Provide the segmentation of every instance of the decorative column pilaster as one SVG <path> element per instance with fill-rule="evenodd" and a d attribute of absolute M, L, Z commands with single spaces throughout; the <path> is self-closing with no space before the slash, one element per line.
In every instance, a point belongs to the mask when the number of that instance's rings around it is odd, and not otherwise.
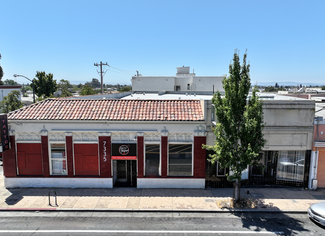
<path fill-rule="evenodd" d="M 98 132 L 98 139 L 100 162 L 100 177 L 112 178 L 111 167 L 111 133 L 109 132 Z"/>
<path fill-rule="evenodd" d="M 144 177 L 144 133 L 140 132 L 138 132 L 137 135 L 137 152 L 138 176 L 140 178 Z"/>
<path fill-rule="evenodd" d="M 66 139 L 66 149 L 67 161 L 68 173 L 68 177 L 73 177 L 74 175 L 74 167 L 73 169 L 74 164 L 73 151 L 73 147 L 72 132 L 67 132 L 65 133 Z"/>
<path fill-rule="evenodd" d="M 168 161 L 168 132 L 165 126 L 164 128 L 161 132 L 161 176 L 163 177 L 167 177 L 167 173 L 168 167 L 167 165 Z"/>

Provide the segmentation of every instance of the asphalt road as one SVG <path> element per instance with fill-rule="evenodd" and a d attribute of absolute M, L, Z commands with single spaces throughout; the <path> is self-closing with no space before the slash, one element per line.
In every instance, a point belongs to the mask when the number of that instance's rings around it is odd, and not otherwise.
<path fill-rule="evenodd" d="M 13 212 L 2 211 L 0 214 L 0 235 L 7 235 L 11 236 L 22 235 L 44 236 L 51 235 L 61 236 L 62 235 L 90 235 L 94 236 L 111 235 L 152 235 L 156 236 L 165 235 L 325 235 L 325 229 L 311 221 L 306 214 L 258 213 L 182 213 L 133 213 L 111 212 Z"/>

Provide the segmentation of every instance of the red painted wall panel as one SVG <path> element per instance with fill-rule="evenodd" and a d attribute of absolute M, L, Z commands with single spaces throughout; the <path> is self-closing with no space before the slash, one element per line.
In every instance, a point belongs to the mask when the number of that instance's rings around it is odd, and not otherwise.
<path fill-rule="evenodd" d="M 72 136 L 66 136 L 66 147 L 67 161 L 68 173 L 68 177 L 72 177 L 74 176 L 73 163 L 73 155 Z"/>
<path fill-rule="evenodd" d="M 6 150 L 6 151 L 2 153 L 3 161 L 3 172 L 5 177 L 13 177 L 17 176 L 16 155 L 16 149 L 15 140 L 15 136 L 10 136 L 11 148 L 12 149 Z"/>
<path fill-rule="evenodd" d="M 206 137 L 201 137 L 195 136 L 194 139 L 194 174 L 193 176 L 197 178 L 205 178 L 205 172 L 206 154 L 206 150 L 204 149 L 202 149 L 202 144 L 206 144 Z"/>
<path fill-rule="evenodd" d="M 102 136 L 100 137 L 99 138 L 99 145 L 100 163 L 100 176 L 103 177 L 111 177 L 111 137 L 109 136 Z"/>
<path fill-rule="evenodd" d="M 49 169 L 49 163 L 48 140 L 48 136 L 41 136 L 42 153 L 43 169 L 43 175 L 44 177 L 48 177 L 50 172 Z"/>
<path fill-rule="evenodd" d="M 166 136 L 162 136 L 161 139 L 161 170 L 162 177 L 167 177 L 167 163 L 168 155 L 167 157 L 168 151 L 168 137 Z"/>
<path fill-rule="evenodd" d="M 98 144 L 74 144 L 74 155 L 75 171 L 75 175 L 79 176 L 81 175 L 85 175 L 89 176 L 90 175 L 94 175 L 98 176 L 99 174 L 98 148 Z"/>
<path fill-rule="evenodd" d="M 138 168 L 138 177 L 140 177 L 140 178 L 144 176 L 144 137 L 142 136 L 138 136 L 137 139 L 137 152 Z"/>
<path fill-rule="evenodd" d="M 18 143 L 17 146 L 17 157 L 18 175 L 37 176 L 42 176 L 43 174 L 42 156 L 42 152 L 41 143 Z"/>

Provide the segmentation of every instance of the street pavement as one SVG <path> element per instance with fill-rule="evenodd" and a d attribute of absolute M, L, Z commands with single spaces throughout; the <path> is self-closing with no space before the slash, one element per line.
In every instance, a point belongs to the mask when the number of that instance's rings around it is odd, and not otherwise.
<path fill-rule="evenodd" d="M 239 211 L 243 212 L 250 211 L 273 212 L 300 213 L 306 213 L 309 206 L 314 203 L 325 201 L 325 189 L 309 190 L 301 188 L 288 187 L 270 188 L 241 188 L 241 197 L 252 200 L 256 203 L 253 208 L 242 207 L 232 208 L 227 204 L 231 200 L 233 192 L 232 188 L 181 189 L 142 189 L 132 188 L 90 189 L 54 188 L 22 188 L 6 189 L 4 186 L 4 177 L 1 170 L 0 177 L 0 210 L 22 210 L 39 211 L 43 210 L 76 211 L 113 211 L 150 212 L 160 211 L 173 212 L 222 212 Z"/>

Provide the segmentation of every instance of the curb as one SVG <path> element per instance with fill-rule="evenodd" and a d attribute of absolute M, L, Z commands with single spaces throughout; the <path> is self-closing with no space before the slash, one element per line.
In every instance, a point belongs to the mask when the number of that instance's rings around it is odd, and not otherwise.
<path fill-rule="evenodd" d="M 149 212 L 155 213 L 159 212 L 164 213 L 233 213 L 231 214 L 238 213 L 273 213 L 296 214 L 307 214 L 307 210 L 291 210 L 269 209 L 215 209 L 217 210 L 209 209 L 110 209 L 100 208 L 96 209 L 88 208 L 0 208 L 0 212 L 3 211 L 46 211 L 69 212 L 112 212 L 145 213 L 151 213 Z"/>

